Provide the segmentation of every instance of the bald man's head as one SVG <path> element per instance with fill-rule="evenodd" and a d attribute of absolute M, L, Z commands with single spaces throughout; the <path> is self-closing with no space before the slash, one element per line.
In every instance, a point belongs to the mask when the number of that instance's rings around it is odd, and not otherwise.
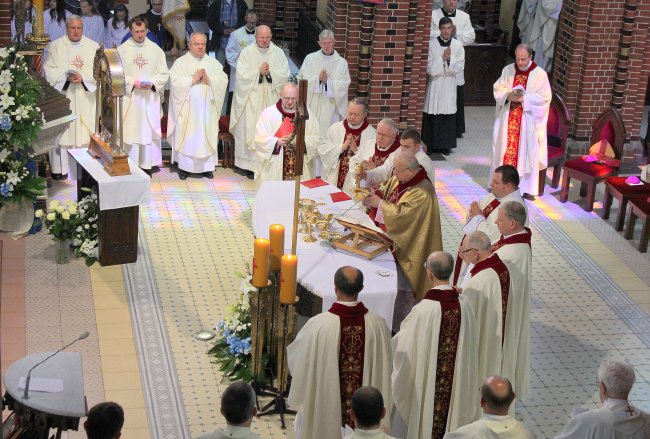
<path fill-rule="evenodd" d="M 335 292 L 337 293 L 337 298 L 341 297 L 342 300 L 353 301 L 357 300 L 358 294 L 363 288 L 363 283 L 364 279 L 363 274 L 359 269 L 349 266 L 345 266 L 338 269 L 335 274 L 334 279 Z"/>
<path fill-rule="evenodd" d="M 481 405 L 485 414 L 507 415 L 509 408 L 515 397 L 515 393 L 509 380 L 500 376 L 495 375 L 487 378 L 481 387 Z"/>
<path fill-rule="evenodd" d="M 270 45 L 272 36 L 272 32 L 269 26 L 265 25 L 259 25 L 256 30 L 255 39 L 258 47 L 263 48 L 268 48 Z"/>

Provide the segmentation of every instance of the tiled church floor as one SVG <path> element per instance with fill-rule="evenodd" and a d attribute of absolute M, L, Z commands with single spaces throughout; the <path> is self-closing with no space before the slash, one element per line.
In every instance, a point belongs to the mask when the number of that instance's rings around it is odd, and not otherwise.
<path fill-rule="evenodd" d="M 212 327 L 238 297 L 239 277 L 252 253 L 251 209 L 255 195 L 253 183 L 229 170 L 217 169 L 214 180 L 196 179 L 181 180 L 166 166 L 152 178 L 151 202 L 141 210 L 139 262 L 122 267 L 86 268 L 80 260 L 64 266 L 53 265 L 53 246 L 44 232 L 15 243 L 2 235 L 2 370 L 22 355 L 57 348 L 87 328 L 92 336 L 71 348 L 83 353 L 86 392 L 89 406 L 104 399 L 115 400 L 126 408 L 125 438 L 189 438 L 225 422 L 219 412 L 220 393 L 227 384 L 205 353 L 211 344 L 194 340 L 191 335 L 198 329 Z M 631 398 L 641 408 L 650 410 L 650 256 L 641 253 L 608 223 L 599 218 L 600 203 L 593 214 L 584 212 L 578 203 L 559 204 L 557 191 L 547 186 L 547 194 L 529 206 L 534 237 L 533 256 L 534 260 L 531 347 L 531 392 L 516 412 L 541 438 L 552 437 L 566 421 L 573 406 L 595 407 L 599 401 L 595 384 L 597 364 L 605 357 L 624 357 L 634 365 L 638 376 Z M 465 205 L 485 193 L 489 159 L 493 108 L 468 108 L 466 112 L 468 131 L 455 153 L 438 163 L 436 186 L 439 200 L 445 250 L 453 252 L 458 246 Z M 292 428 L 282 431 L 276 418 L 255 419 L 252 427 L 264 437 L 293 437 Z M 54 196 L 63 200 L 72 196 L 73 182 L 55 182 Z M 572 190 L 569 201 L 577 199 L 577 188 Z M 83 437 L 77 433 L 69 433 L 70 438 Z"/>

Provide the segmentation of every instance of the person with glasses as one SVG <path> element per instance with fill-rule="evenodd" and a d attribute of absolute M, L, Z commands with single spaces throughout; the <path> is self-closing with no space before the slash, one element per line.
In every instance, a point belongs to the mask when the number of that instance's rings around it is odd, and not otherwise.
<path fill-rule="evenodd" d="M 396 413 L 391 423 L 393 434 L 401 438 L 442 438 L 445 433 L 472 422 L 478 418 L 478 406 L 475 393 L 479 382 L 477 371 L 477 336 L 476 319 L 466 297 L 449 284 L 454 262 L 453 257 L 448 252 L 438 251 L 429 255 L 424 265 L 431 287 L 402 323 L 399 331 L 393 338 L 393 363 L 392 386 Z"/>
<path fill-rule="evenodd" d="M 376 192 L 363 199 L 363 205 L 370 208 L 370 217 L 393 240 L 393 254 L 397 262 L 398 286 L 392 325 L 393 331 L 397 332 L 402 321 L 411 310 L 414 304 L 422 299 L 429 286 L 426 271 L 422 264 L 427 256 L 433 252 L 442 250 L 442 240 L 439 210 L 435 189 L 426 172 L 412 153 L 402 152 L 394 159 L 393 176 L 381 185 Z"/>
<path fill-rule="evenodd" d="M 281 88 L 280 98 L 276 103 L 264 109 L 258 120 L 256 127 L 255 143 L 258 167 L 255 173 L 255 180 L 257 188 L 265 181 L 272 180 L 293 180 L 295 176 L 296 140 L 293 131 L 298 100 L 298 87 L 293 83 L 287 83 Z M 306 152 L 304 157 L 302 179 L 309 179 L 313 177 L 313 159 L 317 154 L 317 150 L 320 139 L 317 122 L 311 119 L 306 120 L 305 135 Z"/>

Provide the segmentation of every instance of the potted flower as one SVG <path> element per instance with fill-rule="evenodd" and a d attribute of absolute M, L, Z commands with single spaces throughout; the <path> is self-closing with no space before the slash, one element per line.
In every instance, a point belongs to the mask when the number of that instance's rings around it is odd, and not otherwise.
<path fill-rule="evenodd" d="M 69 201 L 64 204 L 56 200 L 52 200 L 49 205 L 47 214 L 40 208 L 35 213 L 36 218 L 42 218 L 48 232 L 55 239 L 55 259 L 57 264 L 64 264 L 69 262 L 71 241 L 78 224 L 78 210 L 77 203 L 73 201 Z"/>
<path fill-rule="evenodd" d="M 98 259 L 99 254 L 98 239 L 98 219 L 99 215 L 98 200 L 97 194 L 85 187 L 80 190 L 88 194 L 78 203 L 77 210 L 77 225 L 72 236 L 72 244 L 75 256 L 85 258 L 85 262 L 87 266 L 93 265 Z"/>

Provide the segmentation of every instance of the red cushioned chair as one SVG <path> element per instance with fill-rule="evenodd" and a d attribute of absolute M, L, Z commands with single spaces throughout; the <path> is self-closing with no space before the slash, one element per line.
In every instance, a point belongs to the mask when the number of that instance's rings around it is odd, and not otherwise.
<path fill-rule="evenodd" d="M 571 120 L 569 112 L 561 97 L 557 93 L 553 93 L 552 100 L 550 104 L 549 114 L 547 124 L 547 168 L 543 169 L 539 171 L 539 196 L 544 194 L 547 169 L 553 167 L 553 175 L 551 185 L 552 188 L 558 188 L 560 181 L 561 170 L 566 158 L 566 146 Z"/>
<path fill-rule="evenodd" d="M 230 168 L 234 167 L 234 139 L 233 135 L 229 131 L 229 126 L 230 120 L 229 116 L 225 115 L 220 117 L 219 122 L 219 127 L 218 140 L 222 143 L 223 149 L 222 168 Z"/>
<path fill-rule="evenodd" d="M 580 193 L 582 197 L 586 196 L 584 210 L 588 212 L 592 211 L 597 184 L 612 176 L 618 175 L 620 168 L 594 162 L 590 163 L 584 161 L 581 156 L 565 162 L 562 168 L 563 172 L 560 199 L 562 203 L 567 202 L 570 182 L 573 177 L 581 182 Z M 590 141 L 591 146 L 601 140 L 606 139 L 612 147 L 616 159 L 621 160 L 622 156 L 625 137 L 625 128 L 619 112 L 614 108 L 610 108 L 601 114 L 592 125 L 592 135 Z"/>

